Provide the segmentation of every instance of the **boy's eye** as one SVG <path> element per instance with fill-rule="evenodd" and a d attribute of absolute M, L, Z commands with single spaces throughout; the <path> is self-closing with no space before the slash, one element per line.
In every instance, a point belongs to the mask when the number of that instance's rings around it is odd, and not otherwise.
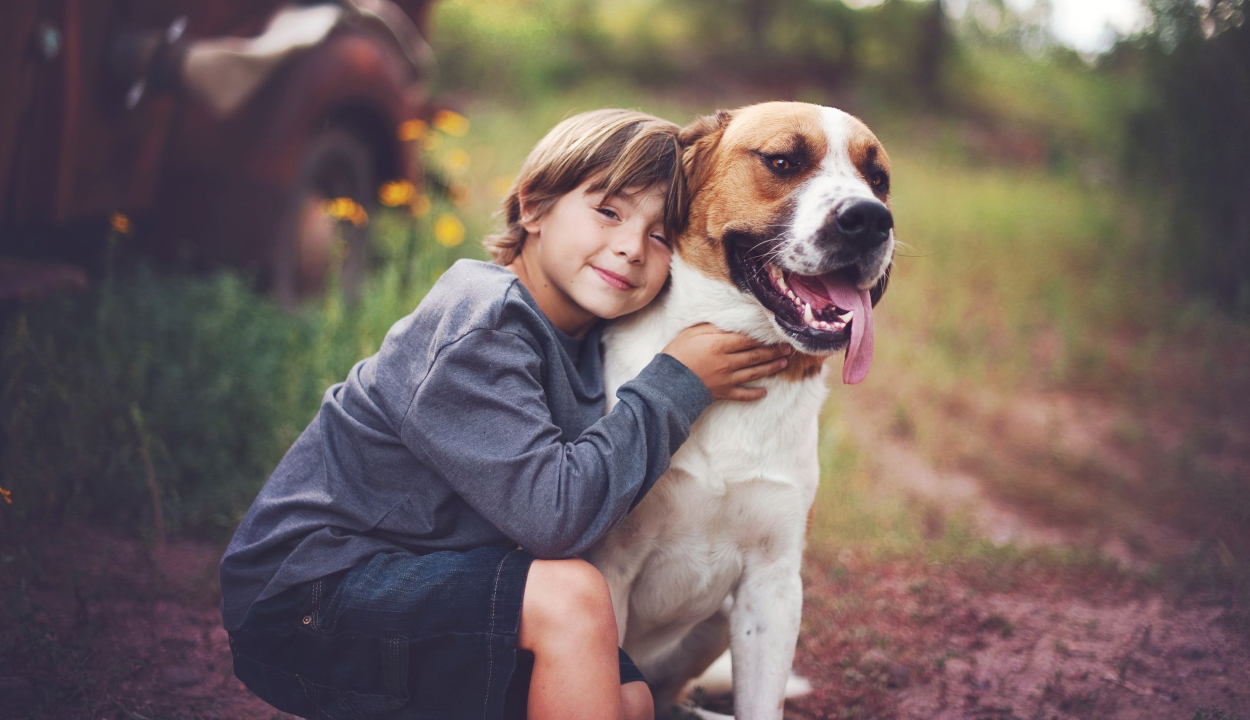
<path fill-rule="evenodd" d="M 619 215 L 615 211 L 610 208 L 606 207 L 599 207 L 595 209 L 602 215 L 610 219 L 615 220 L 619 220 Z"/>
<path fill-rule="evenodd" d="M 671 247 L 669 240 L 665 236 L 657 234 L 652 234 L 651 238 L 658 241 L 666 247 Z"/>

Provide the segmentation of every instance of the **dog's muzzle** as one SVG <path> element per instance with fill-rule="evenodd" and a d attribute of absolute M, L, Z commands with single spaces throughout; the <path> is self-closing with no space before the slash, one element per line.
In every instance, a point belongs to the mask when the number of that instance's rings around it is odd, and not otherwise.
<path fill-rule="evenodd" d="M 834 206 L 812 238 L 810 247 L 813 252 L 808 256 L 814 260 L 805 270 L 820 273 L 841 270 L 849 272 L 857 283 L 875 283 L 889 262 L 892 251 L 891 239 L 894 225 L 892 213 L 885 204 L 875 199 L 858 197 L 846 200 Z"/>
<path fill-rule="evenodd" d="M 859 199 L 843 205 L 835 211 L 833 223 L 838 233 L 846 242 L 863 250 L 872 250 L 884 244 L 889 238 L 894 225 L 892 213 L 881 201 L 866 199 Z"/>

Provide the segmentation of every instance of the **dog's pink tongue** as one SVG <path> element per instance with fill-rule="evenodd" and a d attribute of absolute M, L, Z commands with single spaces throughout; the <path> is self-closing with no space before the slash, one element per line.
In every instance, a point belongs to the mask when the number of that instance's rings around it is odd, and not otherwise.
<path fill-rule="evenodd" d="M 872 320 L 872 305 L 869 290 L 860 290 L 842 278 L 821 276 L 821 281 L 830 300 L 844 310 L 852 310 L 854 314 L 851 326 L 851 340 L 846 352 L 842 377 L 844 384 L 856 384 L 862 381 L 868 373 L 872 360 L 874 346 Z"/>

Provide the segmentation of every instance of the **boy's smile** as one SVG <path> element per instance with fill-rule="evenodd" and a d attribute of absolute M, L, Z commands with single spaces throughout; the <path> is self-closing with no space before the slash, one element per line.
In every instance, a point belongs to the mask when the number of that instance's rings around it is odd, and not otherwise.
<path fill-rule="evenodd" d="M 546 316 L 559 329 L 575 338 L 583 335 L 598 318 L 616 318 L 642 308 L 657 295 L 667 279 L 672 251 L 663 226 L 664 199 L 659 190 L 628 192 L 605 198 L 602 192 L 586 193 L 593 179 L 561 196 L 544 216 L 523 222 L 527 237 L 516 260 L 508 266 L 521 280 Z"/>

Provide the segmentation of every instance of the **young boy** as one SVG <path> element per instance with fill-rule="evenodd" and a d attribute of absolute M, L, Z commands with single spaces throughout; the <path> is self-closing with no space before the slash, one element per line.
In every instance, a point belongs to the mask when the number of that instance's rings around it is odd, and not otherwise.
<path fill-rule="evenodd" d="M 377 354 L 356 364 L 345 381 L 328 389 L 320 410 L 273 473 L 243 520 L 221 562 L 224 625 L 229 632 L 236 673 L 253 691 L 281 710 L 311 718 L 650 718 L 653 702 L 640 673 L 617 647 L 616 625 L 605 581 L 591 565 L 577 558 L 637 504 L 661 474 L 701 411 L 714 399 L 754 400 L 764 392 L 741 385 L 784 368 L 784 351 L 702 325 L 685 330 L 633 380 L 618 390 L 619 404 L 606 415 L 599 341 L 602 322 L 645 307 L 666 284 L 673 236 L 684 221 L 685 201 L 676 126 L 642 113 L 602 109 L 560 122 L 532 151 L 505 202 L 506 232 L 488 242 L 496 264 L 460 260 L 444 274 L 412 314 L 393 325 Z"/>

